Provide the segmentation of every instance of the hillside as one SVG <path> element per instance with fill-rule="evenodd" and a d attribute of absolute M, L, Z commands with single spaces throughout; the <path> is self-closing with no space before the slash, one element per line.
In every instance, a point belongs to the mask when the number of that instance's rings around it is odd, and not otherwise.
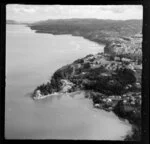
<path fill-rule="evenodd" d="M 110 20 L 90 19 L 65 19 L 59 20 L 61 19 L 57 20 L 50 20 L 37 22 L 30 25 L 29 26 L 30 28 L 35 30 L 38 32 L 43 33 L 62 34 L 69 34 L 77 36 L 81 36 L 90 40 L 95 41 L 99 43 L 106 43 L 111 40 L 120 37 L 127 36 L 131 36 L 136 34 L 142 32 L 142 20 L 125 20 L 127 21 L 119 20 Z"/>
<path fill-rule="evenodd" d="M 36 30 L 47 30 L 49 33 L 52 29 L 55 30 L 60 30 L 64 31 L 69 32 L 69 30 L 73 32 L 74 30 L 87 31 L 93 31 L 104 32 L 106 31 L 114 33 L 116 32 L 116 33 L 124 35 L 134 35 L 132 34 L 141 32 L 142 25 L 142 21 L 140 20 L 124 20 L 126 21 L 120 20 L 109 20 L 91 19 L 62 19 L 57 20 L 50 20 L 37 22 L 30 25 L 30 27 Z M 39 27 L 42 26 L 42 28 Z"/>

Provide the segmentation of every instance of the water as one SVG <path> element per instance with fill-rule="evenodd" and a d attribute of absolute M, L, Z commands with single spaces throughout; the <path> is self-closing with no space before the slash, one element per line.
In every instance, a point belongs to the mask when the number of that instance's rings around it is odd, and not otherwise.
<path fill-rule="evenodd" d="M 67 95 L 59 95 L 51 97 L 38 101 L 33 101 L 28 95 L 34 90 L 36 86 L 41 84 L 47 81 L 55 70 L 67 64 L 71 63 L 75 60 L 83 57 L 91 53 L 102 52 L 104 45 L 99 45 L 93 42 L 88 41 L 81 37 L 75 37 L 68 35 L 55 36 L 50 34 L 39 34 L 22 25 L 7 25 L 6 38 L 6 93 L 5 100 L 6 98 L 5 115 L 5 137 L 8 139 L 77 139 L 120 140 L 131 130 L 131 126 L 127 123 L 121 121 L 114 114 L 93 108 L 91 100 L 84 98 L 84 92 L 78 92 Z"/>

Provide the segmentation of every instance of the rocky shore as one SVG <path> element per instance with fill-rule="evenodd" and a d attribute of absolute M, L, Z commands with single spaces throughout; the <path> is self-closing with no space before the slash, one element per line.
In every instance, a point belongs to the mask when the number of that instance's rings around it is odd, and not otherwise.
<path fill-rule="evenodd" d="M 78 36 L 82 36 L 85 38 L 98 43 L 103 43 L 106 45 L 104 49 L 104 53 L 98 53 L 94 55 L 91 54 L 84 57 L 75 61 L 71 64 L 64 66 L 56 71 L 48 82 L 39 86 L 35 89 L 33 93 L 33 97 L 40 95 L 42 96 L 57 92 L 73 92 L 79 90 L 86 90 L 86 97 L 92 99 L 94 107 L 108 111 L 113 111 L 120 118 L 126 119 L 132 124 L 133 128 L 133 132 L 132 136 L 126 136 L 125 140 L 141 140 L 141 90 L 142 61 L 142 37 L 141 30 L 137 29 L 134 30 L 129 27 L 123 30 L 118 28 L 117 26 L 114 32 L 115 23 L 112 31 L 108 27 L 108 30 L 105 29 L 100 31 L 96 30 L 92 32 L 89 29 L 83 32 L 83 30 L 79 31 L 72 30 L 72 29 L 68 31 L 58 30 L 51 28 L 46 31 L 45 27 L 42 29 L 37 26 L 31 26 L 32 29 L 36 29 L 38 33 L 41 32 L 55 34 L 70 34 Z"/>

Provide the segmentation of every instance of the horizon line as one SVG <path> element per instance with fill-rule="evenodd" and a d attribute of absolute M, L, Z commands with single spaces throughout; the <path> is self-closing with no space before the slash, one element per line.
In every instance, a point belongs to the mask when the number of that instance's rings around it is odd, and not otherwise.
<path fill-rule="evenodd" d="M 8 20 L 12 20 L 18 22 L 28 22 L 26 21 L 31 22 L 35 22 L 42 21 L 55 20 L 66 20 L 73 19 L 71 20 L 76 19 L 85 19 L 83 20 L 89 19 L 102 20 L 109 20 L 118 21 L 122 21 L 135 20 L 144 20 L 140 18 L 141 19 L 124 19 L 126 20 L 118 19 L 105 19 L 101 18 L 103 19 L 97 18 L 57 18 L 59 19 L 55 18 L 49 18 L 51 19 L 46 19 L 33 21 L 29 20 L 20 20 L 10 19 L 6 19 L 6 22 Z"/>

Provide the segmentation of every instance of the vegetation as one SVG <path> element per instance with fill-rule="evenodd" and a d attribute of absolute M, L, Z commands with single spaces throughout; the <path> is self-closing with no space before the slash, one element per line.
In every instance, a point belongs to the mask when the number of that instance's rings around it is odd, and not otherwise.
<path fill-rule="evenodd" d="M 29 25 L 32 29 L 39 30 L 46 32 L 59 33 L 65 33 L 74 34 L 72 33 L 81 34 L 86 33 L 86 36 L 89 36 L 93 34 L 94 31 L 94 37 L 97 38 L 97 35 L 100 34 L 104 36 L 104 35 L 108 37 L 109 35 L 116 36 L 120 34 L 121 35 L 133 35 L 141 31 L 142 25 L 142 21 L 140 20 L 128 20 L 124 21 L 120 20 L 109 20 L 91 19 L 62 19 L 58 20 L 54 20 L 40 21 Z"/>
<path fill-rule="evenodd" d="M 35 96 L 35 92 L 38 90 L 40 90 L 40 91 L 42 95 L 46 95 L 52 93 L 52 86 L 50 82 L 45 83 L 47 84 L 43 84 L 39 86 L 34 90 L 34 94 Z"/>

